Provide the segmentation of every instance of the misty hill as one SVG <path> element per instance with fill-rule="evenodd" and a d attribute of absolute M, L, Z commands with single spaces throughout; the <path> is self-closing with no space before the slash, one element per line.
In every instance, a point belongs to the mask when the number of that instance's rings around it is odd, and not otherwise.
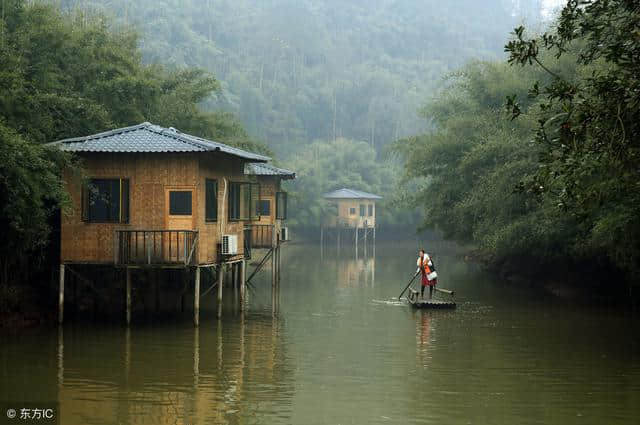
<path fill-rule="evenodd" d="M 283 151 L 283 147 L 319 139 L 334 139 L 338 137 L 367 141 L 377 147 L 397 138 L 418 133 L 424 124 L 415 112 L 442 82 L 442 76 L 471 59 L 488 59 L 501 57 L 504 43 L 511 29 L 525 18 L 530 22 L 539 19 L 542 0 L 533 0 L 525 7 L 517 0 L 462 0 L 452 1 L 430 0 L 146 0 L 131 2 L 124 0 L 66 0 L 60 5 L 68 11 L 74 8 L 107 15 L 138 30 L 145 60 L 180 67 L 201 67 L 213 73 L 222 83 L 223 93 L 208 103 L 207 107 L 232 111 L 238 115 L 252 136 L 265 141 L 277 151 Z"/>

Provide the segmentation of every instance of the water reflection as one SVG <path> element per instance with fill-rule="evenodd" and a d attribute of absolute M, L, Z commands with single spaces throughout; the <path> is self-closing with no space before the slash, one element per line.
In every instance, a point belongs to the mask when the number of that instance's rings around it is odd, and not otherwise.
<path fill-rule="evenodd" d="M 97 338 L 89 329 L 76 328 L 58 329 L 58 399 L 61 411 L 61 423 L 105 424 L 118 423 L 144 424 L 209 423 L 240 423 L 278 403 L 278 414 L 286 418 L 286 399 L 291 397 L 292 389 L 290 364 L 287 360 L 281 330 L 282 322 L 275 316 L 240 314 L 231 321 L 229 317 L 201 325 L 199 329 L 170 326 L 148 329 L 103 330 Z M 122 374 L 113 374 L 118 368 Z"/>
<path fill-rule="evenodd" d="M 215 313 L 215 298 L 205 298 L 200 328 L 194 331 L 189 314 L 160 323 L 137 323 L 128 330 L 112 324 L 88 325 L 69 323 L 63 328 L 45 329 L 0 341 L 0 398 L 20 400 L 60 400 L 63 424 L 132 424 L 349 423 L 353 424 L 410 423 L 632 424 L 640 414 L 640 332 L 637 321 L 619 313 L 576 306 L 570 303 L 546 299 L 536 289 L 514 287 L 465 264 L 446 244 L 379 245 L 375 259 L 350 257 L 327 250 L 324 261 L 318 261 L 318 246 L 291 246 L 283 251 L 282 283 L 273 293 L 269 273 L 257 277 L 247 310 L 225 308 L 220 321 Z M 423 245 L 437 254 L 443 287 L 455 290 L 459 309 L 452 311 L 415 311 L 395 298 L 415 270 L 415 247 Z M 224 300 L 234 301 L 231 292 Z"/>

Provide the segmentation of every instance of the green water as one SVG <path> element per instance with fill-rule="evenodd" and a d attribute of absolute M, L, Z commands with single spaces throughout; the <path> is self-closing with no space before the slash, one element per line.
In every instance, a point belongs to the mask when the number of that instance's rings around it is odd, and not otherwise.
<path fill-rule="evenodd" d="M 343 248 L 339 260 L 335 249 L 326 248 L 321 258 L 318 245 L 289 245 L 283 250 L 278 312 L 273 311 L 268 271 L 259 277 L 244 315 L 232 305 L 229 292 L 220 321 L 211 294 L 202 299 L 201 328 L 194 330 L 189 312 L 158 320 L 137 316 L 128 331 L 118 323 L 88 324 L 68 323 L 62 328 L 31 330 L 15 336 L 3 336 L 0 351 L 0 402 L 57 401 L 62 424 L 408 424 L 632 424 L 640 422 L 640 333 L 637 319 L 613 309 L 597 309 L 554 298 L 534 288 L 515 289 L 465 263 L 456 247 L 443 243 L 430 244 L 429 250 L 437 254 L 440 286 L 456 291 L 456 311 L 416 311 L 393 300 L 415 268 L 415 244 L 378 244 L 375 258 L 356 259 L 352 247 Z"/>

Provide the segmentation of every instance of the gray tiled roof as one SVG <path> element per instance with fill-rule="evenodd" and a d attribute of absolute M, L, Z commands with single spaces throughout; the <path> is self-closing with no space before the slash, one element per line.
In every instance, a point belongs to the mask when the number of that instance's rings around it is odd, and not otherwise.
<path fill-rule="evenodd" d="M 245 174 L 250 175 L 273 176 L 279 176 L 284 179 L 293 179 L 296 177 L 295 172 L 285 169 L 276 167 L 270 164 L 262 163 L 245 163 Z"/>
<path fill-rule="evenodd" d="M 346 188 L 342 188 L 326 194 L 325 193 L 324 198 L 329 199 L 383 199 L 380 196 L 373 194 L 361 191 Z"/>
<path fill-rule="evenodd" d="M 62 150 L 72 152 L 136 153 L 164 153 L 187 152 L 212 152 L 217 151 L 254 161 L 266 162 L 271 158 L 223 144 L 187 134 L 172 128 L 166 128 L 145 122 L 138 125 L 116 129 L 84 137 L 71 138 L 49 143 L 49 145 L 57 146 Z"/>

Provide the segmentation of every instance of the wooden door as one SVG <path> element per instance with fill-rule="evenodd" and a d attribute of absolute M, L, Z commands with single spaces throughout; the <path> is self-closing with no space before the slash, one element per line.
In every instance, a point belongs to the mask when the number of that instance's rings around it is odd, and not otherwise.
<path fill-rule="evenodd" d="M 182 186 L 178 187 L 165 187 L 165 233 L 163 236 L 163 248 L 165 260 L 171 263 L 178 263 L 183 262 L 188 258 L 193 240 L 193 235 L 187 231 L 195 230 L 196 202 L 196 194 L 195 187 L 191 186 Z"/>

